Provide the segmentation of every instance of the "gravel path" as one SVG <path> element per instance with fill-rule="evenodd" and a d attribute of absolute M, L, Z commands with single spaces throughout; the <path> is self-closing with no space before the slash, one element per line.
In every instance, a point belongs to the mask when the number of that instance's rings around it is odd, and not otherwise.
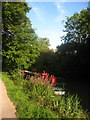
<path fill-rule="evenodd" d="M 6 88 L 3 82 L 2 81 L 1 79 L 0 82 L 0 118 L 16 118 L 15 112 L 16 113 L 15 107 L 11 101 L 10 100 L 7 94 Z"/>

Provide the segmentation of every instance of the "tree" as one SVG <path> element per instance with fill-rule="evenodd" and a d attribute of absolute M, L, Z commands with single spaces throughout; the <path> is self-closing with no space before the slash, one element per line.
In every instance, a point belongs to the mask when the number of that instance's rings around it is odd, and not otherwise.
<path fill-rule="evenodd" d="M 57 47 L 57 52 L 59 59 L 58 70 L 61 74 L 62 75 L 67 79 L 72 80 L 77 78 L 77 81 L 79 77 L 79 82 L 81 78 L 85 79 L 83 78 L 88 77 L 87 66 L 88 68 L 88 56 L 87 45 L 79 43 L 74 42 L 72 43 L 65 43 Z"/>
<path fill-rule="evenodd" d="M 64 42 L 73 42 L 86 43 L 87 41 L 87 39 L 89 32 L 90 25 L 89 22 L 90 15 L 89 17 L 90 11 L 88 10 L 82 10 L 79 15 L 79 13 L 75 13 L 73 16 L 69 17 L 67 17 L 65 24 L 65 28 L 64 32 L 66 32 L 66 35 L 62 37 L 62 40 L 64 40 Z"/>
<path fill-rule="evenodd" d="M 57 55 L 54 51 L 49 49 L 50 48 L 43 48 L 41 52 L 40 51 L 40 55 L 37 60 L 35 64 L 34 65 L 33 67 L 32 65 L 33 69 L 34 69 L 38 72 L 43 72 L 44 70 L 49 73 L 55 75 L 56 75 L 56 70 L 58 65 L 57 62 L 58 64 L 58 59 Z"/>
<path fill-rule="evenodd" d="M 82 10 L 80 13 L 76 13 L 72 16 L 71 17 L 67 17 L 65 24 L 65 29 L 66 35 L 61 38 L 64 40 L 64 44 L 63 44 L 59 46 L 57 46 L 57 53 L 59 57 L 60 61 L 59 65 L 58 70 L 62 75 L 63 73 L 63 76 L 70 80 L 77 79 L 77 81 L 81 81 L 87 78 L 87 82 L 89 77 L 89 72 L 87 68 L 88 68 L 89 62 L 90 52 L 89 54 L 90 48 L 90 29 L 89 31 L 90 26 L 89 22 L 90 16 L 89 17 L 90 13 L 90 12 L 87 8 L 86 10 Z"/>
<path fill-rule="evenodd" d="M 49 39 L 45 37 L 46 38 L 40 38 L 39 36 L 39 45 L 41 52 L 44 51 L 48 51 L 49 50 L 50 42 L 49 44 Z"/>
<path fill-rule="evenodd" d="M 19 69 L 26 69 L 34 63 L 36 58 L 38 57 L 40 51 L 38 45 L 37 37 L 33 28 L 32 27 L 31 22 L 27 16 L 26 17 L 26 13 L 32 8 L 28 7 L 28 6 L 26 2 L 22 2 L 18 3 L 19 2 L 13 3 L 9 3 L 7 2 L 2 4 L 2 12 L 3 10 L 2 17 L 2 22 L 3 26 L 2 35 L 2 43 L 3 47 L 2 49 L 3 53 L 2 58 L 3 56 L 3 70 L 6 71 L 10 71 L 18 68 Z"/>

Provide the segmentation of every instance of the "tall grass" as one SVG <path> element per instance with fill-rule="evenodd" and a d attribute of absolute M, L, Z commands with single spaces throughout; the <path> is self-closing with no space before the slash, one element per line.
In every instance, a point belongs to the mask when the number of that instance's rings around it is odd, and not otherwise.
<path fill-rule="evenodd" d="M 48 84 L 44 84 L 45 82 L 42 78 L 36 79 L 38 78 L 30 78 L 27 80 L 23 79 L 16 75 L 8 76 L 7 74 L 3 74 L 3 80 L 7 88 L 8 93 L 12 101 L 15 103 L 17 111 L 17 117 L 22 118 L 61 118 L 65 119 L 70 118 L 76 118 L 74 119 L 81 118 L 88 119 L 88 117 L 87 112 L 83 110 L 80 104 L 80 101 L 77 95 L 76 96 L 69 94 L 69 93 L 64 96 L 59 96 L 55 95 L 52 87 Z M 11 79 L 13 80 L 10 80 Z"/>

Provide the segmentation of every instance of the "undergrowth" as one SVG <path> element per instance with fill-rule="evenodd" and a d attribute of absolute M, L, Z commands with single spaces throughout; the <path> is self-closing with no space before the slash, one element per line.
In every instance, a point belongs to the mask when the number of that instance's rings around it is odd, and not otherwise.
<path fill-rule="evenodd" d="M 4 73 L 2 79 L 4 82 L 6 86 L 8 93 L 9 98 L 10 96 L 11 101 L 13 101 L 16 107 L 16 112 L 17 110 L 16 114 L 18 118 L 57 118 L 57 115 L 51 111 L 47 109 L 43 108 L 45 107 L 40 106 L 34 101 L 30 100 L 27 95 L 27 94 L 24 93 L 22 87 L 20 87 L 15 84 L 14 83 L 11 79 L 10 81 L 10 76 L 8 76 L 8 75 Z"/>
<path fill-rule="evenodd" d="M 16 113 L 18 118 L 61 118 L 65 119 L 70 118 L 81 118 L 88 119 L 88 116 L 86 111 L 82 109 L 81 104 L 80 106 L 80 101 L 77 95 L 76 96 L 70 95 L 72 94 L 67 94 L 64 96 L 59 96 L 55 95 L 53 90 L 51 86 L 48 84 L 46 85 L 42 79 L 42 78 L 37 79 L 37 78 L 32 77 L 27 80 L 24 79 L 15 74 L 14 74 L 11 76 L 10 76 L 5 73 L 3 73 L 3 77 L 2 78 L 6 86 L 8 93 L 8 94 L 10 98 L 14 103 L 15 104 L 17 113 Z"/>

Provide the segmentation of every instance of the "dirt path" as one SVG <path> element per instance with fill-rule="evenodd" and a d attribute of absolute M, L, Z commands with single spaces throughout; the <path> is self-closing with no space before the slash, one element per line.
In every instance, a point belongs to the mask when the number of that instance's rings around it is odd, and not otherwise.
<path fill-rule="evenodd" d="M 6 88 L 4 84 L 0 79 L 0 118 L 16 118 L 15 112 L 16 114 L 15 106 L 13 104 L 10 100 L 8 96 L 7 97 L 7 93 Z"/>

